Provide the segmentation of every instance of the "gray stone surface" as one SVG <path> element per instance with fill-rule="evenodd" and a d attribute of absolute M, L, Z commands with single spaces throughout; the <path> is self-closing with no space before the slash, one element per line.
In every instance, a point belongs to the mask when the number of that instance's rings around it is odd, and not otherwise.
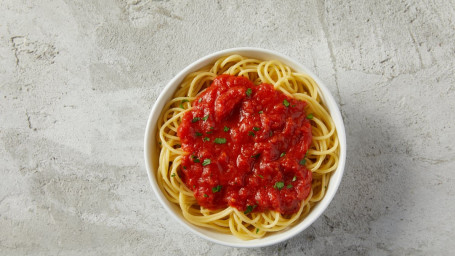
<path fill-rule="evenodd" d="M 455 248 L 455 123 L 455 20 L 454 1 L 259 1 L 109 1 L 50 1 L 0 0 L 0 255 L 11 255 L 268 255 L 453 255 Z M 148 182 L 143 159 L 143 134 L 150 109 L 164 85 L 180 70 L 193 61 L 213 51 L 240 46 L 263 47 L 281 52 L 308 66 L 326 82 L 341 107 L 347 131 L 348 155 L 345 176 L 336 197 L 323 216 L 300 235 L 279 245 L 258 249 L 233 249 L 208 242 L 193 235 L 170 219 L 153 194 Z"/>

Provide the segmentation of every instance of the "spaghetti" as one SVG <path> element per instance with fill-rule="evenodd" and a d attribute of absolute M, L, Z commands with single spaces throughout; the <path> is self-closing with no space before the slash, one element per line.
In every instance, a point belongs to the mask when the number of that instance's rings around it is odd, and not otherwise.
<path fill-rule="evenodd" d="M 217 60 L 213 65 L 207 66 L 196 72 L 189 74 L 182 82 L 174 97 L 165 106 L 158 121 L 158 131 L 157 136 L 160 146 L 159 166 L 156 175 L 158 185 L 168 200 L 179 205 L 183 215 L 188 221 L 196 225 L 213 229 L 225 233 L 230 233 L 244 240 L 259 238 L 270 232 L 280 231 L 296 223 L 307 215 L 312 207 L 324 197 L 331 174 L 338 167 L 339 149 L 339 143 L 334 123 L 323 104 L 318 91 L 318 86 L 312 78 L 305 74 L 293 72 L 289 67 L 277 61 L 264 61 L 243 57 L 239 55 L 231 55 Z M 199 205 L 192 190 L 186 185 L 178 174 L 182 167 L 182 160 L 188 153 L 182 150 L 180 138 L 177 134 L 182 118 L 187 111 L 191 111 L 194 101 L 212 82 L 220 74 L 225 74 L 244 77 L 256 85 L 267 83 L 273 85 L 274 89 L 280 91 L 287 96 L 307 103 L 305 110 L 312 115 L 310 119 L 312 139 L 310 147 L 307 152 L 304 164 L 312 174 L 311 188 L 308 196 L 300 203 L 300 207 L 292 214 L 283 214 L 277 211 L 267 210 L 263 212 L 247 211 L 241 211 L 231 206 L 217 210 L 210 210 Z"/>

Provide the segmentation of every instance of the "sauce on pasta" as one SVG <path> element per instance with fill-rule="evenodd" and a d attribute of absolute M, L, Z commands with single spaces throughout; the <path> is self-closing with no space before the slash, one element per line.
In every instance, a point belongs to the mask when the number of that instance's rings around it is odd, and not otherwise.
<path fill-rule="evenodd" d="M 220 75 L 215 78 L 210 86 L 194 100 L 192 109 L 184 114 L 177 134 L 181 141 L 181 147 L 186 153 L 182 159 L 181 167 L 178 173 L 182 180 L 193 193 L 199 205 L 211 210 L 221 209 L 231 206 L 246 213 L 272 210 L 288 216 L 298 211 L 302 203 L 310 194 L 313 174 L 305 166 L 307 152 L 312 140 L 310 116 L 305 113 L 306 102 L 289 97 L 277 90 L 271 85 L 266 83 L 255 85 L 245 77 L 229 75 Z"/>

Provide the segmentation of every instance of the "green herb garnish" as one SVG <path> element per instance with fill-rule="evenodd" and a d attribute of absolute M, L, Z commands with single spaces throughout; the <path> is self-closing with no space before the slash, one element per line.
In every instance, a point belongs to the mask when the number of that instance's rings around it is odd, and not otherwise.
<path fill-rule="evenodd" d="M 191 122 L 194 123 L 200 120 L 200 118 L 198 117 L 194 117 L 196 118 L 193 118 Z"/>
<path fill-rule="evenodd" d="M 280 157 L 282 157 L 286 155 L 286 153 L 284 152 L 280 154 Z"/>
<path fill-rule="evenodd" d="M 283 105 L 287 107 L 289 107 L 290 103 L 285 99 L 284 101 L 283 99 Z"/>
<path fill-rule="evenodd" d="M 229 127 L 225 126 L 223 130 L 225 131 L 223 132 L 227 132 L 231 129 Z"/>
<path fill-rule="evenodd" d="M 296 181 L 296 178 L 298 177 L 294 176 L 292 180 L 292 181 Z"/>
<path fill-rule="evenodd" d="M 259 228 L 256 229 L 256 234 L 258 234 L 259 230 Z"/>
<path fill-rule="evenodd" d="M 175 177 L 177 175 L 174 173 L 170 175 L 172 176 L 170 177 Z"/>
<path fill-rule="evenodd" d="M 276 182 L 274 186 L 274 188 L 278 188 L 276 189 L 281 190 L 284 186 L 284 182 L 280 181 L 278 182 Z"/>
<path fill-rule="evenodd" d="M 248 135 L 254 137 L 255 135 L 255 133 L 251 131 L 250 132 L 249 130 Z"/>
<path fill-rule="evenodd" d="M 212 188 L 212 192 L 215 193 L 220 191 L 222 187 L 223 186 L 219 185 L 217 186 Z"/>
<path fill-rule="evenodd" d="M 286 188 L 292 188 L 294 186 L 290 184 L 286 186 L 288 187 Z"/>
<path fill-rule="evenodd" d="M 308 119 L 313 119 L 314 115 L 313 117 L 313 114 L 310 114 L 308 115 L 307 116 Z"/>
<path fill-rule="evenodd" d="M 259 174 L 258 176 L 263 179 L 264 177 L 263 176 Z"/>
<path fill-rule="evenodd" d="M 206 160 L 205 158 L 202 164 L 202 166 L 205 166 L 210 164 L 211 162 L 211 160 L 207 158 Z"/>
<path fill-rule="evenodd" d="M 256 158 L 257 159 L 260 155 L 260 153 L 253 155 L 252 158 Z"/>
<path fill-rule="evenodd" d="M 201 98 L 198 100 L 199 104 L 202 100 L 202 98 Z"/>
<path fill-rule="evenodd" d="M 225 144 L 226 142 L 226 138 L 215 138 L 214 143 L 217 144 Z"/>
<path fill-rule="evenodd" d="M 210 138 L 206 137 L 205 138 L 204 136 L 203 141 L 210 141 Z"/>
<path fill-rule="evenodd" d="M 257 205 L 248 205 L 246 211 L 245 209 L 244 214 L 248 214 L 252 212 L 255 207 L 256 209 Z"/>
<path fill-rule="evenodd" d="M 196 132 L 195 135 L 198 136 L 202 136 L 202 133 L 198 132 Z"/>
<path fill-rule="evenodd" d="M 205 121 L 209 118 L 209 114 L 205 116 L 201 119 L 204 121 Z"/>
<path fill-rule="evenodd" d="M 246 94 L 248 97 L 251 96 L 252 92 L 252 90 L 253 89 L 249 88 L 246 90 Z"/>
<path fill-rule="evenodd" d="M 188 102 L 190 101 L 186 99 L 185 99 L 183 100 L 182 100 L 180 104 L 180 108 L 184 109 L 183 104 L 183 103 Z"/>
<path fill-rule="evenodd" d="M 302 158 L 299 162 L 300 165 L 305 165 L 306 161 L 305 157 L 303 160 Z"/>
<path fill-rule="evenodd" d="M 263 112 L 262 110 L 257 113 L 261 114 L 263 113 Z"/>
<path fill-rule="evenodd" d="M 202 195 L 206 198 L 209 196 L 206 194 Z"/>
<path fill-rule="evenodd" d="M 258 131 L 261 129 L 258 127 L 253 127 L 253 130 Z"/>

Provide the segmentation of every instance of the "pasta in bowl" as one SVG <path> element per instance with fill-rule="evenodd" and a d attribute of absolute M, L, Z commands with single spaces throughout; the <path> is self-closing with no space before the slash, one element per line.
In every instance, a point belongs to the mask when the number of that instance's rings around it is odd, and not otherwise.
<path fill-rule="evenodd" d="M 325 209 L 333 197 L 341 180 L 344 167 L 346 147 L 344 128 L 340 113 L 330 93 L 317 78 L 301 66 L 283 55 L 262 49 L 250 48 L 237 48 L 214 53 L 193 63 L 177 75 L 167 86 L 154 105 L 147 126 L 145 138 L 145 156 L 148 173 L 152 187 L 163 205 L 176 219 L 197 234 L 209 240 L 226 245 L 240 247 L 256 247 L 269 245 L 288 239 L 308 227 Z"/>

